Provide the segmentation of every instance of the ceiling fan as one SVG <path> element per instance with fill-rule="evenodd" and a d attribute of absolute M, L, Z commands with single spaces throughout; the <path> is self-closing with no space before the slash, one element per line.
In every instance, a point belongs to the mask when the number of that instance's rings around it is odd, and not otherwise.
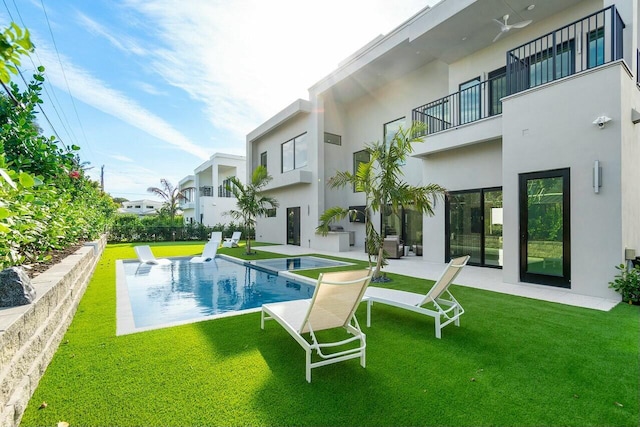
<path fill-rule="evenodd" d="M 528 20 L 519 22 L 514 24 L 508 24 L 509 15 L 507 14 L 503 16 L 503 22 L 496 19 L 493 20 L 500 26 L 500 31 L 492 41 L 495 42 L 506 33 L 513 28 L 523 28 L 530 24 L 533 20 Z"/>

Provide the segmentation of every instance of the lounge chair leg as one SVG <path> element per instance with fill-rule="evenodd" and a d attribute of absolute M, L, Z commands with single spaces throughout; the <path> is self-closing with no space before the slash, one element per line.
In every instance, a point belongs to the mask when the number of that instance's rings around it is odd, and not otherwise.
<path fill-rule="evenodd" d="M 363 333 L 361 337 L 362 346 L 363 346 L 360 359 L 361 365 L 364 369 L 366 366 L 366 337 Z"/>
<path fill-rule="evenodd" d="M 441 333 L 440 318 L 441 317 L 437 316 L 435 318 L 435 332 L 436 338 L 441 339 Z"/>
<path fill-rule="evenodd" d="M 307 382 L 311 383 L 311 350 L 306 350 L 306 378 Z"/>
<path fill-rule="evenodd" d="M 455 321 L 454 324 L 459 327 L 460 326 L 460 322 L 459 317 L 460 316 L 459 312 L 459 308 L 456 306 L 454 310 L 455 317 Z"/>
<path fill-rule="evenodd" d="M 371 319 L 371 306 L 373 305 L 373 301 L 372 300 L 368 300 L 367 303 L 367 327 L 370 327 Z"/>

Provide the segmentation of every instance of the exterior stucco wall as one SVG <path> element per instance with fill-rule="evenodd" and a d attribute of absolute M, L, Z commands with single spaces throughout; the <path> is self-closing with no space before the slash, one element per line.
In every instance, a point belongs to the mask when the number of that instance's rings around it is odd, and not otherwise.
<path fill-rule="evenodd" d="M 318 186 L 317 175 L 317 160 L 318 144 L 311 114 L 299 114 L 259 138 L 250 142 L 253 153 L 253 163 L 250 168 L 251 172 L 260 162 L 260 153 L 267 151 L 267 169 L 270 175 L 274 178 L 274 182 L 281 181 L 288 174 L 295 174 L 299 170 L 311 172 L 313 177 L 310 183 L 299 183 L 282 187 L 267 189 L 266 193 L 277 200 L 279 205 L 276 211 L 276 217 L 271 218 L 261 217 L 256 220 L 256 240 L 264 242 L 285 244 L 287 240 L 287 219 L 286 214 L 287 208 L 300 207 L 301 221 L 301 246 L 309 246 L 309 240 L 315 238 L 315 229 L 317 225 L 317 206 L 318 202 L 317 191 Z M 307 132 L 306 142 L 308 147 L 307 166 L 293 171 L 282 173 L 281 152 L 281 144 Z"/>
<path fill-rule="evenodd" d="M 441 185 L 449 191 L 456 191 L 502 186 L 502 143 L 497 140 L 433 154 L 423 159 L 423 178 L 426 183 L 433 183 Z M 445 217 L 444 200 L 438 200 L 434 217 L 423 217 L 423 257 L 427 260 L 435 262 L 445 262 Z M 424 142 L 429 143 L 428 137 Z"/>
<path fill-rule="evenodd" d="M 607 284 L 615 272 L 613 266 L 620 262 L 621 238 L 621 124 L 620 98 L 622 66 L 618 63 L 521 93 L 503 100 L 503 187 L 504 209 L 504 280 L 508 283 L 519 283 L 519 224 L 518 175 L 524 173 L 564 168 L 570 168 L 571 218 L 571 292 L 611 298 L 617 297 Z M 593 187 L 593 170 L 595 159 L 602 163 L 602 187 L 597 195 Z M 606 115 L 614 119 L 601 130 L 591 122 L 600 115 Z"/>
<path fill-rule="evenodd" d="M 409 74 L 400 79 L 390 83 L 381 89 L 368 91 L 366 95 L 348 102 L 338 102 L 330 93 L 325 95 L 324 101 L 325 121 L 325 130 L 334 133 L 336 128 L 343 132 L 341 147 L 325 143 L 324 154 L 324 172 L 327 180 L 341 170 L 353 172 L 353 153 L 364 149 L 366 144 L 383 140 L 384 124 L 403 117 L 407 126 L 411 125 L 411 110 L 424 103 L 426 99 L 434 99 L 444 96 L 447 91 L 447 65 L 436 61 Z M 341 189 L 331 189 L 327 187 L 324 191 L 325 207 L 340 206 L 345 207 L 365 204 L 363 193 L 354 193 L 352 187 Z M 422 170 L 422 162 L 418 159 L 409 157 L 404 170 L 404 180 L 413 185 L 423 185 Z M 351 223 L 346 219 L 339 223 L 347 230 L 356 232 L 356 246 L 363 246 L 365 238 L 364 224 Z M 379 225 L 379 215 L 372 220 Z"/>
<path fill-rule="evenodd" d="M 640 113 L 640 87 L 623 73 L 622 77 L 621 122 L 622 128 L 621 179 L 622 213 L 622 248 L 636 249 L 636 256 L 640 256 L 640 169 L 639 165 L 640 157 L 640 123 L 635 125 L 631 122 L 630 117 L 632 108 Z M 624 253 L 620 253 L 620 263 L 624 258 Z"/>

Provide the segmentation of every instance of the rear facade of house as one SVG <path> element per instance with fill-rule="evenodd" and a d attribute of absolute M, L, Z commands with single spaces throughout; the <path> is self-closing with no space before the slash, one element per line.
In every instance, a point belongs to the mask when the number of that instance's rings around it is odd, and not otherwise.
<path fill-rule="evenodd" d="M 297 100 L 247 135 L 247 173 L 262 163 L 274 178 L 267 191 L 279 201 L 280 207 L 257 221 L 256 238 L 261 241 L 340 251 L 348 250 L 350 245 L 364 248 L 364 223 L 345 219 L 340 225 L 343 230 L 324 237 L 315 233 L 321 213 L 330 206 L 354 207 L 364 205 L 364 195 L 351 188 L 330 189 L 325 182 L 339 171 L 354 171 L 359 162 L 368 160 L 364 144 L 392 138 L 397 130 L 419 120 L 427 127 L 403 168 L 406 181 L 414 185 L 437 183 L 449 190 L 447 196 L 436 203 L 434 217 L 426 217 L 408 208 L 398 215 L 382 215 L 372 219 L 385 235 L 399 234 L 412 255 L 443 263 L 458 255 L 470 254 L 472 265 L 502 269 L 504 282 L 560 287 L 577 294 L 618 298 L 607 285 L 616 272 L 614 268 L 640 248 L 640 139 L 639 16 L 638 0 L 594 1 L 446 0 L 423 10 L 388 34 L 377 38 L 341 63 L 334 72 L 310 88 L 308 100 Z M 523 23 L 503 32 L 495 20 L 505 22 L 512 24 Z"/>

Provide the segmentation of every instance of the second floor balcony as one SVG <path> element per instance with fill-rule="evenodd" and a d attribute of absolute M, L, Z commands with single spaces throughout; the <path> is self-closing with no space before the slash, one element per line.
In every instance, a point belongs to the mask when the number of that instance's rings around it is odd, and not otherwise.
<path fill-rule="evenodd" d="M 435 100 L 416 108 L 412 111 L 412 119 L 426 125 L 422 136 L 431 135 L 502 114 L 501 98 L 536 87 L 622 59 L 624 55 L 623 44 L 623 31 L 625 26 L 615 6 L 610 6 L 506 52 L 506 62 L 503 67 L 489 74 L 485 81 L 478 78 L 462 84 L 459 91 Z M 640 51 L 637 60 L 640 64 Z"/>

